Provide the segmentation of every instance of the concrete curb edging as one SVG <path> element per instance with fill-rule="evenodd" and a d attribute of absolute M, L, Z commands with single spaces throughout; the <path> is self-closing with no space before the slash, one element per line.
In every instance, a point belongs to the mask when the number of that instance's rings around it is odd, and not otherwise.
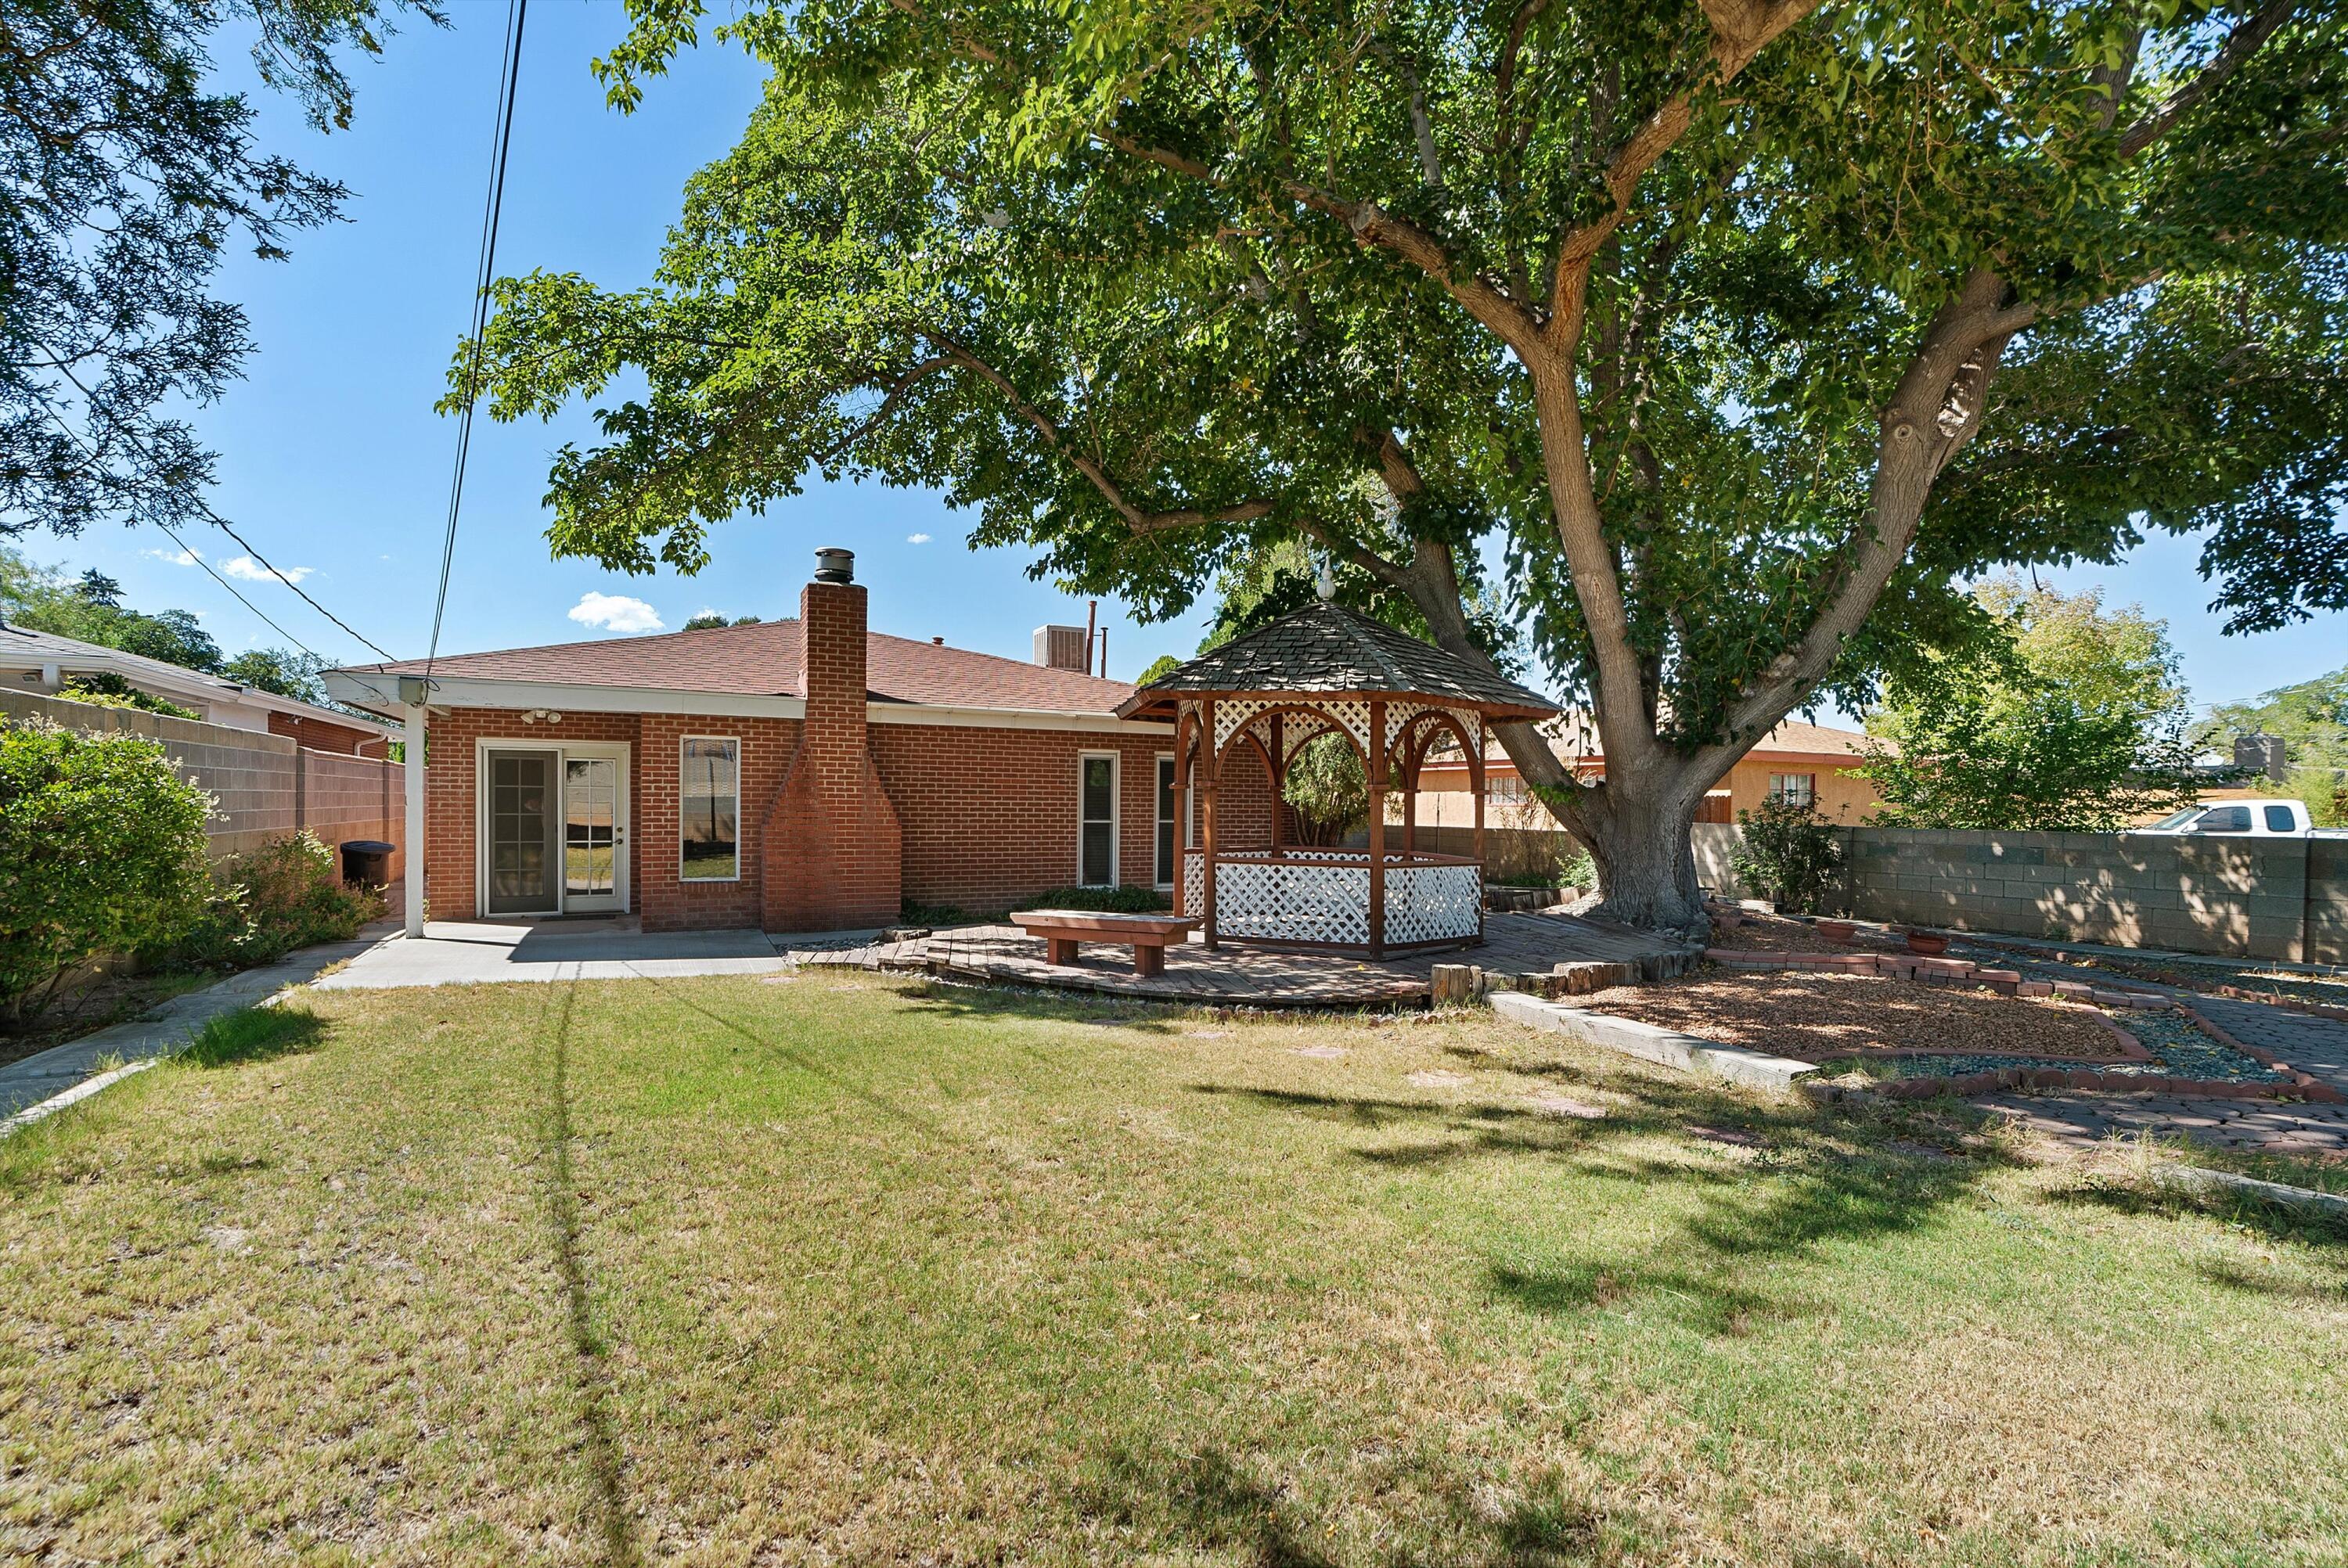
<path fill-rule="evenodd" d="M 2196 1193 L 2224 1192 L 2254 1197 L 2282 1206 L 2312 1209 L 2336 1214 L 2348 1214 L 2348 1197 L 2254 1178 L 2237 1173 L 2171 1163 L 2157 1166 L 2152 1174 L 2156 1184 Z"/>
<path fill-rule="evenodd" d="M 151 1057 L 141 1059 L 89 1078 L 56 1095 L 0 1120 L 0 1140 L 4 1140 L 22 1129 L 58 1112 L 85 1099 L 90 1098 L 118 1081 L 154 1066 L 165 1058 Z"/>
<path fill-rule="evenodd" d="M 2291 1065 L 2269 1050 L 2244 1042 L 2188 1000 L 2179 998 L 2177 1008 L 2213 1038 L 2286 1077 L 2291 1093 L 2312 1102 L 2348 1103 L 2348 1093 Z"/>
<path fill-rule="evenodd" d="M 1817 1071 L 1814 1064 L 1738 1048 L 1638 1021 L 1608 1016 L 1518 991 L 1492 992 L 1489 1000 L 1496 1012 L 1510 1021 L 1682 1071 L 1703 1072 L 1740 1085 L 1783 1093 L 1794 1088 L 1797 1080 Z"/>

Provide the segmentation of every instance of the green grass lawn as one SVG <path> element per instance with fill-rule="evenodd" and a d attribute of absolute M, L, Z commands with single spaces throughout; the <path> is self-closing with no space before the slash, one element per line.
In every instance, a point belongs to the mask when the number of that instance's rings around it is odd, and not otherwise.
<path fill-rule="evenodd" d="M 1232 1022 L 1017 997 L 810 973 L 802 977 L 335 993 L 230 1025 L 202 1050 L 0 1144 L 0 1559 L 114 1562 L 880 1563 L 2337 1563 L 2348 1537 L 2348 1306 L 2340 1239 L 2167 1204 L 2017 1159 L 1927 1108 L 1879 1121 L 1715 1091 L 1472 1018 Z"/>

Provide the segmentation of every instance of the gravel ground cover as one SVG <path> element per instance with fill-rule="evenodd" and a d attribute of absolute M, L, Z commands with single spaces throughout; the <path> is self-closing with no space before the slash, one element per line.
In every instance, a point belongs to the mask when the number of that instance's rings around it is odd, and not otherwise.
<path fill-rule="evenodd" d="M 1871 976 L 1727 972 L 1707 967 L 1678 980 L 1594 992 L 1585 1004 L 1594 1010 L 1805 1061 L 1821 1061 L 1856 1051 L 1968 1050 L 1999 1057 L 1999 1065 L 2013 1065 L 2014 1056 L 2057 1059 L 2065 1064 L 2116 1060 L 2122 1043 L 2089 1013 L 2066 1004 Z M 1923 1070 L 1941 1071 L 1937 1056 Z"/>
<path fill-rule="evenodd" d="M 1807 923 L 1780 917 L 1743 910 L 1735 926 L 1730 927 L 1725 919 L 1715 917 L 1712 930 L 1713 945 L 1747 951 L 1793 952 L 1845 952 L 1858 949 L 1829 941 Z"/>

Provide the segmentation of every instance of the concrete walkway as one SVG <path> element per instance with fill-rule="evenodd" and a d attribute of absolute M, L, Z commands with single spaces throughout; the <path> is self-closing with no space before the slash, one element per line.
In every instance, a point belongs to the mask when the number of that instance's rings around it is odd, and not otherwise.
<path fill-rule="evenodd" d="M 342 970 L 317 983 L 319 989 L 355 989 L 486 983 L 772 973 L 791 967 L 797 940 L 750 929 L 645 934 L 630 918 L 594 921 L 432 922 L 419 940 L 396 935 L 375 946 Z M 874 933 L 836 933 L 819 940 L 844 943 L 869 940 Z"/>
<path fill-rule="evenodd" d="M 9 1116 L 72 1089 L 100 1072 L 99 1064 L 144 1062 L 177 1052 L 214 1017 L 255 1005 L 284 989 L 314 980 L 322 969 L 368 952 L 393 927 L 387 922 L 368 928 L 357 939 L 303 948 L 273 964 L 240 972 L 203 989 L 179 996 L 139 1016 L 0 1068 L 0 1117 Z"/>

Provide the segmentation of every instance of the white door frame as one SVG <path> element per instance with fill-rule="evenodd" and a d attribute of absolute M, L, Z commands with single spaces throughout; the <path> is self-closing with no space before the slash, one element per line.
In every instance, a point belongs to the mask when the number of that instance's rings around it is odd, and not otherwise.
<path fill-rule="evenodd" d="M 567 816 L 560 793 L 565 777 L 563 764 L 572 757 L 610 759 L 616 762 L 613 888 L 620 914 L 632 912 L 630 765 L 633 745 L 626 742 L 572 742 L 542 733 L 476 738 L 475 750 L 476 842 L 476 909 L 479 918 L 528 917 L 487 915 L 489 810 L 487 755 L 492 751 L 532 751 L 556 753 L 557 798 L 553 809 L 558 826 Z M 538 915 L 567 913 L 567 876 L 559 866 L 554 873 L 555 907 Z"/>

